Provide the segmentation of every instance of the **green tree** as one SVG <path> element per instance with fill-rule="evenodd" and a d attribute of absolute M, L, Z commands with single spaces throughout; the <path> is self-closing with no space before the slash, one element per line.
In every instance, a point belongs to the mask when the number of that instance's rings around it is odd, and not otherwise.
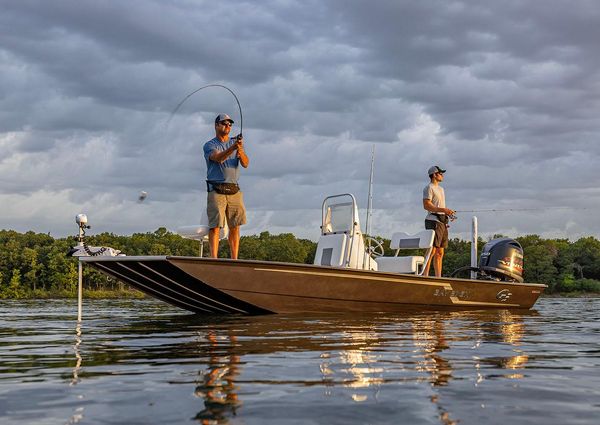
<path fill-rule="evenodd" d="M 554 259 L 557 253 L 557 251 L 551 246 L 547 244 L 540 244 L 538 245 L 531 245 L 524 249 L 524 277 L 525 281 L 535 283 L 545 283 L 552 289 L 556 284 L 558 277 L 558 271 L 554 264 Z"/>
<path fill-rule="evenodd" d="M 469 241 L 465 241 L 456 238 L 449 240 L 448 247 L 445 249 L 443 263 L 443 276 L 450 276 L 452 272 L 462 267 L 469 266 L 471 261 L 471 244 Z M 460 276 L 465 277 L 462 273 Z M 431 266 L 431 270 L 433 270 L 433 266 Z"/>
<path fill-rule="evenodd" d="M 0 294 L 0 297 L 5 298 L 19 299 L 24 297 L 25 293 L 21 285 L 21 273 L 19 269 L 14 269 L 10 280 L 7 286 L 3 288 Z"/>
<path fill-rule="evenodd" d="M 78 278 L 77 263 L 75 259 L 66 257 L 66 249 L 60 249 L 59 247 L 55 247 L 48 257 L 47 270 L 49 274 L 49 279 L 50 287 L 55 290 L 64 290 L 68 292 L 74 292 L 77 287 Z"/>
<path fill-rule="evenodd" d="M 10 230 L 0 230 L 0 297 L 13 297 L 26 296 L 34 290 L 59 291 L 74 294 L 77 284 L 77 260 L 65 256 L 69 248 L 75 244 L 73 237 L 53 239 L 50 235 L 28 232 L 23 234 Z M 526 235 L 517 239 L 524 248 L 524 276 L 526 281 L 549 284 L 551 291 L 600 291 L 600 241 L 593 237 L 582 238 L 573 243 L 565 239 L 544 239 L 537 235 Z M 153 232 L 139 233 L 128 236 L 122 236 L 106 233 L 88 236 L 87 241 L 89 246 L 108 246 L 119 250 L 128 255 L 171 255 L 198 256 L 198 241 L 185 239 L 161 227 Z M 313 263 L 317 244 L 311 240 L 299 239 L 289 233 L 273 235 L 268 232 L 263 232 L 258 235 L 242 237 L 240 245 L 240 258 L 249 259 L 302 263 Z M 448 276 L 453 270 L 470 264 L 470 242 L 452 238 L 449 242 L 444 261 L 444 275 Z M 115 280 L 89 267 L 84 267 L 84 284 L 86 288 L 106 290 L 118 289 L 120 284 Z M 229 256 L 228 241 L 220 241 L 220 257 Z M 386 256 L 395 254 L 389 247 L 389 240 L 383 239 Z M 400 255 L 423 255 L 422 251 L 405 250 Z M 480 240 L 478 245 L 480 253 L 484 243 Z"/>
<path fill-rule="evenodd" d="M 24 261 L 26 265 L 24 276 L 24 282 L 27 288 L 33 290 L 37 290 L 37 283 L 38 275 L 42 267 L 38 260 L 38 254 L 36 250 L 28 247 L 23 249 L 23 255 Z"/>
<path fill-rule="evenodd" d="M 592 236 L 580 239 L 571 245 L 569 250 L 566 252 L 566 256 L 571 263 L 571 266 L 576 277 L 582 279 L 587 278 L 596 280 L 600 279 L 600 242 Z"/>

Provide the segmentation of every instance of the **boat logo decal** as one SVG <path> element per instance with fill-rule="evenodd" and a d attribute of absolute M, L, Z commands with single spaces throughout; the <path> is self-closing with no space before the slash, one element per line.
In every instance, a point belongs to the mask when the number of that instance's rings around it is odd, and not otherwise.
<path fill-rule="evenodd" d="M 508 300 L 509 300 L 512 295 L 512 293 L 507 289 L 502 289 L 496 296 L 496 298 L 501 301 L 504 302 Z"/>
<path fill-rule="evenodd" d="M 432 294 L 436 297 L 455 297 L 464 299 L 469 297 L 469 295 L 468 291 L 462 290 L 462 291 L 450 289 L 450 290 L 442 288 L 443 289 L 435 289 L 434 294 Z"/>

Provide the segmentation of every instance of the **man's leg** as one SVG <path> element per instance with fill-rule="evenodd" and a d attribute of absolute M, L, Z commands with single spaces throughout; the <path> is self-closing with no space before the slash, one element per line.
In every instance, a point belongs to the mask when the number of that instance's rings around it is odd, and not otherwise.
<path fill-rule="evenodd" d="M 213 259 L 218 257 L 219 237 L 219 235 L 220 228 L 216 227 L 214 228 L 210 228 L 209 231 L 209 239 L 210 255 Z"/>
<path fill-rule="evenodd" d="M 228 238 L 231 257 L 233 260 L 238 258 L 240 239 L 240 226 L 246 223 L 245 207 L 243 201 L 243 194 L 240 190 L 237 194 L 227 196 L 227 207 L 226 211 L 227 221 L 229 228 L 229 234 Z"/>
<path fill-rule="evenodd" d="M 207 211 L 209 230 L 209 240 L 210 256 L 213 258 L 218 258 L 218 252 L 220 236 L 220 229 L 224 224 L 224 220 L 226 204 L 226 197 L 215 192 L 212 191 L 207 193 Z"/>
<path fill-rule="evenodd" d="M 436 248 L 434 247 L 431 254 L 427 260 L 427 262 L 424 267 L 423 277 L 424 276 L 429 276 L 430 268 L 432 261 L 433 258 L 436 251 Z"/>
<path fill-rule="evenodd" d="M 431 254 L 427 260 L 427 262 L 424 266 L 424 270 L 423 275 L 425 276 L 429 276 L 430 268 L 431 265 L 434 260 L 435 255 L 437 251 L 437 246 L 439 246 L 439 226 L 438 228 L 439 223 L 434 221 L 429 220 L 425 220 L 425 230 L 434 230 L 435 233 L 433 243 Z M 435 264 L 434 267 L 435 270 Z"/>
<path fill-rule="evenodd" d="M 231 258 L 236 260 L 238 257 L 239 246 L 240 236 L 240 230 L 239 226 L 229 227 L 229 234 L 228 238 L 230 250 Z"/>
<path fill-rule="evenodd" d="M 439 247 L 441 248 L 435 248 L 434 257 L 433 255 L 434 266 L 435 276 L 437 277 L 441 277 L 442 275 L 442 264 L 444 253 L 444 248 Z"/>

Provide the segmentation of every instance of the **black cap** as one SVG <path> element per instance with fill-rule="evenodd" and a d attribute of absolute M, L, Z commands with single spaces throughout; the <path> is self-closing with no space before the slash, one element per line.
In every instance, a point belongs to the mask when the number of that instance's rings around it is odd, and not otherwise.
<path fill-rule="evenodd" d="M 428 175 L 430 176 L 436 173 L 442 173 L 442 174 L 446 172 L 446 170 L 445 170 L 440 167 L 436 165 L 433 166 L 428 169 Z"/>
<path fill-rule="evenodd" d="M 219 114 L 215 119 L 215 124 L 220 122 L 223 121 L 229 121 L 233 124 L 234 122 L 229 115 L 222 113 L 223 114 Z"/>

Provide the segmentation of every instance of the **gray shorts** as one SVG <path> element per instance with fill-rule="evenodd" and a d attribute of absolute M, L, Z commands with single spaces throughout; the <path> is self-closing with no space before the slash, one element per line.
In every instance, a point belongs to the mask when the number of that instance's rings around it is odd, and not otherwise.
<path fill-rule="evenodd" d="M 425 220 L 425 229 L 430 230 L 435 230 L 435 235 L 433 243 L 433 247 L 440 248 L 447 248 L 448 244 L 448 229 L 446 224 L 437 221 L 431 220 Z"/>
<path fill-rule="evenodd" d="M 243 199 L 243 193 L 240 191 L 232 195 L 227 195 L 219 194 L 213 190 L 207 193 L 207 211 L 209 223 L 209 228 L 224 227 L 226 220 L 229 227 L 235 227 L 246 224 L 246 214 Z"/>

